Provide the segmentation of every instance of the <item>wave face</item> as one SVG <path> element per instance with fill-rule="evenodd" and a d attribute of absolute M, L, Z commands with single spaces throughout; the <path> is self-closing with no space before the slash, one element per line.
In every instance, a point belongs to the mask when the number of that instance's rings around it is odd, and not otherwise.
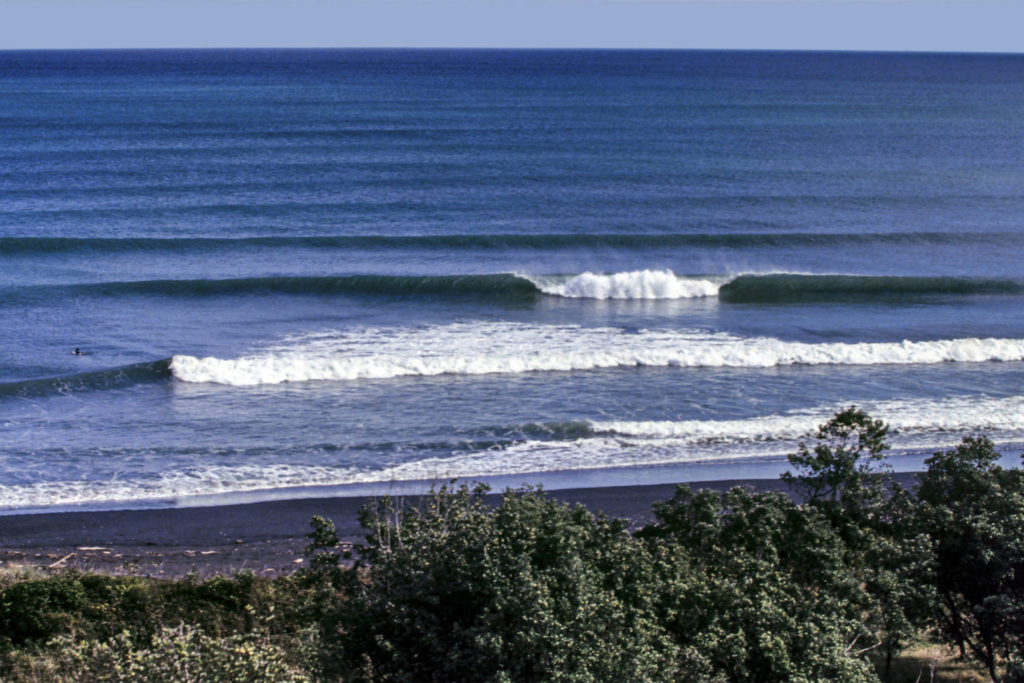
<path fill-rule="evenodd" d="M 59 377 L 0 383 L 0 397 L 32 397 L 86 391 L 96 391 L 120 388 L 147 383 L 165 381 L 171 379 L 170 358 L 105 370 Z"/>
<path fill-rule="evenodd" d="M 824 301 L 845 301 L 891 299 L 926 296 L 964 296 L 984 294 L 1020 294 L 1024 289 L 1020 283 L 1006 280 L 985 280 L 945 277 L 913 277 L 834 275 L 771 274 L 767 275 L 742 275 L 723 285 L 719 291 L 720 300 L 729 303 L 778 303 Z"/>
<path fill-rule="evenodd" d="M 202 358 L 185 355 L 173 356 L 170 367 L 175 378 L 188 382 L 249 386 L 290 382 L 396 378 L 405 376 L 466 375 L 584 370 L 634 366 L 716 367 L 759 368 L 793 365 L 841 365 L 922 364 L 1024 360 L 1024 339 L 971 338 L 933 341 L 838 343 L 807 343 L 768 338 L 743 338 L 726 334 L 649 330 L 632 333 L 619 329 L 503 323 L 458 324 L 412 329 L 364 329 L 292 339 L 283 346 L 238 359 Z"/>
<path fill-rule="evenodd" d="M 537 288 L 529 281 L 511 274 L 485 274 L 479 275 L 423 276 L 357 275 L 330 277 L 275 277 L 183 280 L 158 280 L 98 283 L 56 288 L 61 290 L 72 289 L 77 292 L 103 297 L 142 296 L 155 296 L 185 299 L 276 294 L 300 296 L 359 295 L 445 297 L 518 301 L 531 300 L 539 294 Z"/>

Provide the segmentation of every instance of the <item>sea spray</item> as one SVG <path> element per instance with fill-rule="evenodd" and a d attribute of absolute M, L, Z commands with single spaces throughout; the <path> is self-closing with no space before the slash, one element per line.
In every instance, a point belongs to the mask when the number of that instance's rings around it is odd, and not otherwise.
<path fill-rule="evenodd" d="M 694 279 L 677 277 L 671 270 L 643 270 L 610 274 L 582 273 L 560 283 L 546 283 L 541 280 L 537 282 L 542 293 L 569 298 L 612 299 L 637 300 L 698 298 L 716 296 L 720 286 L 707 279 Z"/>

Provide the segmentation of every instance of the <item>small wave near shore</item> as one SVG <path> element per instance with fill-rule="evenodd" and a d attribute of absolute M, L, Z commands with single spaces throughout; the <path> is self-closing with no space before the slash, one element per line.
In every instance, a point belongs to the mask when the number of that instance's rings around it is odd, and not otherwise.
<path fill-rule="evenodd" d="M 207 452 L 201 461 L 155 477 L 128 470 L 97 477 L 96 467 L 79 478 L 0 485 L 0 515 L 26 509 L 65 506 L 90 508 L 167 507 L 193 496 L 249 494 L 258 499 L 307 497 L 310 487 L 334 487 L 404 482 L 429 482 L 456 477 L 465 479 L 571 471 L 738 461 L 752 458 L 781 460 L 808 439 L 836 406 L 820 406 L 810 409 L 724 420 L 632 421 L 583 420 L 551 424 L 508 425 L 498 429 L 504 436 L 488 444 L 469 444 L 456 440 L 429 448 L 437 455 L 369 466 L 344 462 L 343 452 L 323 453 L 322 464 L 217 463 Z M 986 433 L 999 443 L 1019 444 L 1023 438 L 1024 395 L 1001 397 L 963 396 L 934 400 L 908 399 L 860 403 L 873 415 L 881 416 L 891 426 L 890 441 L 894 451 L 926 452 L 953 446 L 965 432 Z M 473 434 L 493 434 L 496 428 L 475 428 Z M 297 450 L 318 450 L 315 446 L 296 444 Z M 417 444 L 403 444 L 408 450 Z"/>

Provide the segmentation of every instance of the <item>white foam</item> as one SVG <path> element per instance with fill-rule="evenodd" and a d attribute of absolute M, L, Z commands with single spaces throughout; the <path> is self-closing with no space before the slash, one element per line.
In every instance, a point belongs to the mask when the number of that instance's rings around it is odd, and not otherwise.
<path fill-rule="evenodd" d="M 460 451 L 379 468 L 345 466 L 273 464 L 195 466 L 163 472 L 159 477 L 135 476 L 126 471 L 109 480 L 44 482 L 16 485 L 0 485 L 0 500 L 7 509 L 41 508 L 79 505 L 152 504 L 190 497 L 277 491 L 293 488 L 480 478 L 561 471 L 621 468 L 770 457 L 780 458 L 795 451 L 800 440 L 808 440 L 814 430 L 842 406 L 822 406 L 814 409 L 733 420 L 712 420 L 591 422 L 593 436 L 555 441 L 532 440 L 470 452 Z M 890 440 L 893 448 L 928 452 L 953 446 L 966 434 L 988 433 L 997 443 L 1024 441 L 1024 395 L 1004 398 L 960 397 L 937 400 L 913 400 L 857 403 L 871 414 L 884 419 L 894 428 Z"/>
<path fill-rule="evenodd" d="M 568 442 L 526 441 L 504 448 L 423 459 L 376 470 L 362 468 L 297 465 L 192 467 L 185 471 L 164 472 L 157 480 L 126 477 L 105 481 L 79 481 L 38 482 L 20 485 L 0 485 L 2 508 L 13 509 L 172 503 L 182 498 L 247 493 L 348 485 L 424 481 L 444 481 L 454 478 L 469 480 L 494 476 L 539 473 L 563 470 L 583 470 L 700 460 L 699 456 L 678 451 L 669 444 L 654 444 L 642 449 L 610 438 L 591 438 Z"/>
<path fill-rule="evenodd" d="M 347 478 L 339 468 L 281 465 L 216 466 L 194 467 L 162 473 L 159 477 L 143 479 L 119 476 L 110 480 L 50 481 L 19 485 L 0 485 L 0 500 L 5 508 L 37 508 L 120 503 L 142 503 L 160 501 L 173 501 L 178 498 L 200 495 L 217 495 L 243 491 L 268 490 L 309 485 L 318 482 L 336 482 Z"/>
<path fill-rule="evenodd" d="M 381 481 L 424 480 L 456 477 L 465 478 L 545 472 L 663 465 L 769 457 L 780 458 L 795 451 L 800 441 L 809 441 L 818 427 L 844 406 L 824 406 L 816 409 L 737 420 L 708 420 L 628 422 L 591 422 L 595 436 L 563 441 L 530 440 L 499 449 L 428 459 L 389 468 Z M 870 414 L 885 419 L 892 429 L 889 440 L 893 449 L 929 452 L 954 446 L 964 435 L 985 433 L 1000 442 L 1024 440 L 1024 396 L 1004 398 L 965 397 L 940 400 L 891 401 L 859 404 Z"/>
<path fill-rule="evenodd" d="M 696 298 L 717 296 L 720 285 L 706 279 L 677 277 L 671 270 L 644 270 L 609 274 L 583 273 L 564 281 L 525 275 L 545 294 L 567 298 L 612 299 L 633 299 L 640 300 Z"/>
<path fill-rule="evenodd" d="M 888 423 L 892 434 L 905 438 L 937 433 L 994 432 L 1024 435 L 1024 397 L 994 398 L 957 398 L 937 400 L 866 402 L 858 406 Z M 674 440 L 688 444 L 765 442 L 805 438 L 820 425 L 830 418 L 835 409 L 822 409 L 751 418 L 743 420 L 699 421 L 595 421 L 590 424 L 595 433 L 630 438 Z"/>
<path fill-rule="evenodd" d="M 826 343 L 795 342 L 765 337 L 748 338 L 679 330 L 642 330 L 637 333 L 616 328 L 497 323 L 468 323 L 408 328 L 371 328 L 319 333 L 313 336 L 287 339 L 281 345 L 237 359 L 175 355 L 170 368 L 177 379 L 190 382 L 246 386 L 319 380 L 331 381 L 453 374 L 466 375 L 585 370 L 628 366 L 729 367 L 767 367 L 793 365 L 829 365 L 929 364 L 951 362 L 1024 361 L 1024 339 L 971 338 L 933 341 Z"/>

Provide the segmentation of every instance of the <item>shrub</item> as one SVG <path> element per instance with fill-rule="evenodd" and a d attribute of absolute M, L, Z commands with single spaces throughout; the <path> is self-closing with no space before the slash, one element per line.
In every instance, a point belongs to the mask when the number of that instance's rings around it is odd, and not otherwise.
<path fill-rule="evenodd" d="M 75 641 L 70 635 L 51 640 L 50 647 L 57 652 L 51 673 L 54 681 L 146 681 L 156 683 L 188 683 L 202 681 L 219 681 L 244 683 L 252 681 L 297 682 L 310 680 L 304 672 L 291 665 L 281 647 L 273 643 L 266 633 L 250 633 L 218 638 L 206 635 L 201 629 L 183 623 L 174 628 L 160 627 L 149 642 L 141 642 L 125 632 L 104 641 L 91 640 Z"/>
<path fill-rule="evenodd" d="M 0 593 L 0 631 L 13 645 L 22 645 L 28 642 L 41 642 L 68 630 L 77 619 L 87 602 L 86 592 L 80 583 L 76 574 L 59 576 L 25 581 L 11 585 Z"/>
<path fill-rule="evenodd" d="M 1005 680 L 1018 680 L 1024 655 L 1024 491 L 1024 471 L 1003 469 L 997 463 L 1000 457 L 989 440 L 983 438 L 966 438 L 954 449 L 936 454 L 926 461 L 927 471 L 922 475 L 918 491 L 920 524 L 932 539 L 935 569 L 936 610 L 940 635 L 963 656 L 970 655 L 986 667 L 992 680 L 1000 680 L 998 669 L 1002 660 Z"/>
<path fill-rule="evenodd" d="M 619 522 L 595 517 L 584 509 L 552 501 L 536 490 L 508 491 L 493 511 L 483 500 L 486 487 L 442 488 L 416 508 L 400 509 L 384 498 L 365 510 L 363 519 L 369 535 L 356 571 L 350 572 L 351 594 L 329 621 L 323 637 L 335 660 L 325 662 L 325 670 L 357 679 L 432 680 L 646 680 L 671 678 L 676 669 L 673 643 L 654 618 L 651 573 L 637 543 Z"/>
<path fill-rule="evenodd" d="M 655 507 L 657 522 L 638 533 L 652 545 L 652 557 L 660 553 L 665 573 L 658 585 L 661 618 L 682 652 L 699 652 L 707 662 L 707 671 L 727 681 L 805 681 L 818 680 L 875 681 L 862 652 L 865 630 L 860 616 L 867 598 L 845 564 L 843 542 L 822 513 L 813 507 L 796 505 L 786 496 L 775 493 L 752 494 L 738 487 L 723 495 L 708 491 L 693 493 L 683 485 L 672 499 Z"/>

